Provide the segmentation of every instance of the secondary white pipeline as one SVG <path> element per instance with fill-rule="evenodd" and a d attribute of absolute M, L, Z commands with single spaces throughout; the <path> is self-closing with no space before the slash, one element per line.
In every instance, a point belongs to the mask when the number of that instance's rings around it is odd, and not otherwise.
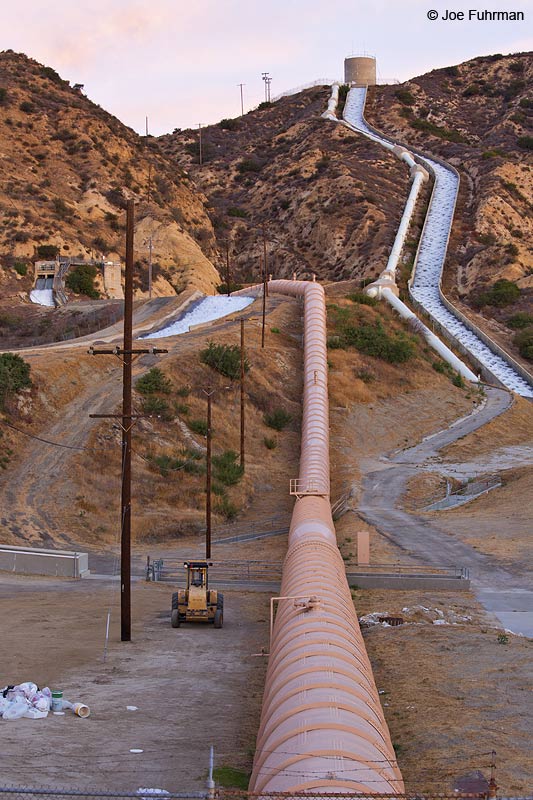
<path fill-rule="evenodd" d="M 456 170 L 434 158 L 419 156 L 420 160 L 434 175 L 435 181 L 430 203 L 417 253 L 414 276 L 410 283 L 410 295 L 446 332 L 450 339 L 469 352 L 474 359 L 496 380 L 509 389 L 525 397 L 533 397 L 533 381 L 526 371 L 513 361 L 510 356 L 476 329 L 475 325 L 462 317 L 443 295 L 440 284 L 454 212 L 459 183 L 459 176 Z M 366 88 L 356 88 L 349 91 L 345 107 L 348 126 L 393 152 L 397 146 L 368 126 L 363 114 L 366 97 Z"/>
<path fill-rule="evenodd" d="M 325 118 L 332 118 L 336 119 L 335 114 L 338 102 L 339 94 L 339 84 L 335 82 L 332 86 L 331 94 L 328 101 L 327 110 L 322 116 Z"/>
<path fill-rule="evenodd" d="M 398 158 L 406 163 L 410 168 L 413 181 L 386 267 L 375 282 L 366 287 L 365 293 L 372 297 L 384 298 L 399 314 L 403 318 L 410 322 L 414 330 L 423 335 L 428 344 L 455 370 L 466 380 L 477 383 L 479 378 L 418 318 L 397 296 L 398 292 L 396 285 L 396 271 L 411 221 L 422 186 L 429 178 L 428 172 L 415 161 L 413 154 L 403 147 L 398 145 L 388 147 Z M 325 117 L 331 119 L 332 94 Z M 351 124 L 344 121 L 345 126 L 355 131 L 360 132 Z M 349 109 L 355 104 L 349 93 L 350 104 Z M 356 106 L 359 110 L 359 96 L 356 94 Z"/>
<path fill-rule="evenodd" d="M 400 257 L 415 208 L 418 197 L 423 184 L 427 181 L 429 177 L 427 172 L 421 167 L 413 164 L 412 173 L 414 176 L 411 188 L 394 242 L 385 270 L 395 274 Z"/>
<path fill-rule="evenodd" d="M 405 303 L 399 299 L 389 287 L 384 287 L 381 291 L 381 296 L 388 301 L 391 306 L 397 311 L 400 316 L 410 322 L 414 330 L 422 335 L 430 346 L 455 370 L 465 379 L 473 383 L 478 383 L 479 379 L 423 322 L 411 311 Z"/>

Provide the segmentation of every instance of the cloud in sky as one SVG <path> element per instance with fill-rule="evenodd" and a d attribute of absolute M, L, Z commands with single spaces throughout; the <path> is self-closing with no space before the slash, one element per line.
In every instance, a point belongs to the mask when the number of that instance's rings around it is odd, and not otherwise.
<path fill-rule="evenodd" d="M 273 94 L 320 77 L 342 77 L 343 58 L 352 51 L 368 50 L 377 56 L 380 75 L 405 79 L 436 67 L 456 63 L 484 53 L 532 49 L 533 0 L 514 0 L 513 9 L 525 11 L 526 22 L 457 23 L 431 22 L 427 19 L 428 8 L 468 10 L 473 0 L 402 0 L 401 4 L 393 0 L 271 0 L 267 5 L 253 0 L 153 0 L 149 5 L 143 0 L 47 0 L 22 0 L 4 10 L 0 47 L 20 51 L 58 70 L 63 77 L 84 84 L 90 97 L 137 130 L 143 129 L 145 113 L 150 117 L 151 132 L 158 133 L 239 114 L 240 106 L 238 83 L 244 82 L 247 109 L 263 99 L 261 72 L 268 70 L 273 78 Z"/>

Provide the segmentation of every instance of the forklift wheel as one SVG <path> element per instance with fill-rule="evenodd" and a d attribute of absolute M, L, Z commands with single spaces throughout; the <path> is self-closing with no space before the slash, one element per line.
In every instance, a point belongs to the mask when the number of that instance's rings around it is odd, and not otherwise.
<path fill-rule="evenodd" d="M 173 628 L 178 628 L 180 625 L 180 619 L 179 610 L 177 609 L 173 609 L 171 615 L 171 624 Z"/>
<path fill-rule="evenodd" d="M 222 628 L 223 624 L 223 613 L 221 609 L 217 609 L 215 612 L 214 619 L 214 627 L 217 628 Z"/>

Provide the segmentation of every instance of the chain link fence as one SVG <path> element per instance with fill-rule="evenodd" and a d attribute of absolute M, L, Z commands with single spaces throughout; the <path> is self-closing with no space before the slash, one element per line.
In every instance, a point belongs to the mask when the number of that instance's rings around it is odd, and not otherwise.
<path fill-rule="evenodd" d="M 518 797 L 503 797 L 494 789 L 488 792 L 474 793 L 464 793 L 458 792 L 441 794 L 421 792 L 405 794 L 377 794 L 365 792 L 345 792 L 315 793 L 311 792 L 299 793 L 254 794 L 249 792 L 222 788 L 200 792 L 170 792 L 162 789 L 146 788 L 133 793 L 109 792 L 98 792 L 41 788 L 0 787 L 0 800 L 67 800 L 73 798 L 88 800 L 99 798 L 142 800 L 153 800 L 157 797 L 161 800 L 331 800 L 351 800 L 355 797 L 363 800 L 488 800 L 493 797 L 499 800 L 533 800 L 533 795 Z"/>

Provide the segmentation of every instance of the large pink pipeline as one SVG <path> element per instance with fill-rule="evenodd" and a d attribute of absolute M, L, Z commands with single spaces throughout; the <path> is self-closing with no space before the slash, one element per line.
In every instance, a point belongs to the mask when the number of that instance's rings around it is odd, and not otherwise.
<path fill-rule="evenodd" d="M 275 601 L 277 612 L 272 632 L 269 661 L 254 763 L 249 789 L 252 793 L 302 792 L 376 794 L 402 794 L 404 788 L 363 641 L 345 573 L 344 563 L 337 546 L 329 499 L 329 423 L 326 339 L 326 318 L 324 292 L 319 283 L 281 280 L 269 282 L 269 291 L 304 297 L 304 388 L 300 472 L 292 490 L 297 497 L 290 528 L 287 554 L 284 564 L 280 598 Z"/>

